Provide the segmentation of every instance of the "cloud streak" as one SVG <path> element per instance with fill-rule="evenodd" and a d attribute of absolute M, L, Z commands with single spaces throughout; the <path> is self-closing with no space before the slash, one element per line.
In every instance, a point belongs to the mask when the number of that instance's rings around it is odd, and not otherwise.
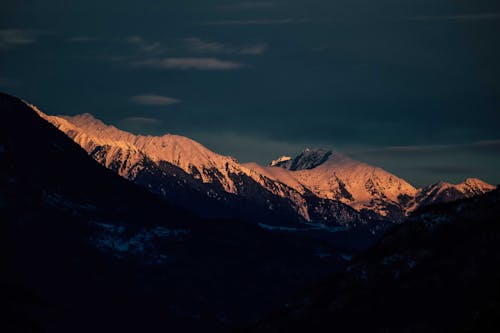
<path fill-rule="evenodd" d="M 285 18 L 283 19 L 265 19 L 243 20 L 235 20 L 213 21 L 205 23 L 205 25 L 271 25 L 294 24 L 300 24 L 308 22 L 308 19 Z"/>
<path fill-rule="evenodd" d="M 158 56 L 166 53 L 167 50 L 162 43 L 155 41 L 148 41 L 143 37 L 139 35 L 130 35 L 123 40 L 128 44 L 136 48 L 136 50 L 143 54 L 147 54 L 153 56 L 153 55 Z"/>
<path fill-rule="evenodd" d="M 135 64 L 138 66 L 155 68 L 169 70 L 198 70 L 202 71 L 219 70 L 232 70 L 247 67 L 247 65 L 238 62 L 222 60 L 217 58 L 191 57 L 178 57 L 176 58 L 171 58 L 149 59 Z"/>
<path fill-rule="evenodd" d="M 496 20 L 500 19 L 500 13 L 479 13 L 475 14 L 462 14 L 454 15 L 432 16 L 419 16 L 411 19 L 417 21 L 466 21 L 489 20 Z"/>
<path fill-rule="evenodd" d="M 210 53 L 231 54 L 254 55 L 259 55 L 265 52 L 268 48 L 267 44 L 263 43 L 257 43 L 252 45 L 248 45 L 240 47 L 236 47 L 223 44 L 211 41 L 206 41 L 199 38 L 190 38 L 186 39 L 187 44 L 190 51 L 201 53 Z"/>
<path fill-rule="evenodd" d="M 9 48 L 13 47 L 26 45 L 34 43 L 36 39 L 34 35 L 31 31 L 26 30 L 14 29 L 0 29 L 0 48 Z"/>
<path fill-rule="evenodd" d="M 130 101 L 135 104 L 149 106 L 166 106 L 174 104 L 180 103 L 181 101 L 177 99 L 165 96 L 158 95 L 152 94 L 144 94 L 140 95 L 131 96 Z"/>
<path fill-rule="evenodd" d="M 117 124 L 119 128 L 138 134 L 141 134 L 147 132 L 155 132 L 162 123 L 160 119 L 145 117 L 137 116 L 133 116 L 131 117 L 127 117 L 119 120 Z"/>
<path fill-rule="evenodd" d="M 466 144 L 444 145 L 422 145 L 400 146 L 390 146 L 379 149 L 369 150 L 363 153 L 383 153 L 385 152 L 390 153 L 392 152 L 397 153 L 428 153 L 448 151 L 461 150 L 469 150 L 477 152 L 483 151 L 487 151 L 496 152 L 500 153 L 500 140 L 484 140 Z"/>
<path fill-rule="evenodd" d="M 66 39 L 67 42 L 77 43 L 94 42 L 99 41 L 99 38 L 90 36 L 74 36 Z"/>
<path fill-rule="evenodd" d="M 250 1 L 247 2 L 242 2 L 231 4 L 223 5 L 219 6 L 219 8 L 227 10 L 242 11 L 272 8 L 278 5 L 275 2 L 265 1 L 248 2 Z"/>
<path fill-rule="evenodd" d="M 498 178 L 498 167 L 500 160 L 500 140 L 487 140 L 462 144 L 436 145 L 393 146 L 376 149 L 368 149 L 348 154 L 355 158 L 391 171 L 401 177 L 410 181 L 413 185 L 422 186 L 441 180 L 456 182 L 468 177 L 478 177 L 494 184 Z"/>
<path fill-rule="evenodd" d="M 119 122 L 124 123 L 138 125 L 153 125 L 161 123 L 161 121 L 160 120 L 155 118 L 141 117 L 126 117 L 128 118 L 124 118 Z"/>
<path fill-rule="evenodd" d="M 199 38 L 187 38 L 186 41 L 190 50 L 195 52 L 208 53 L 224 53 L 228 51 L 228 48 L 224 44 L 210 41 L 205 41 Z"/>
<path fill-rule="evenodd" d="M 259 43 L 257 44 L 245 47 L 240 49 L 239 53 L 245 55 L 259 55 L 263 53 L 268 49 L 268 45 L 264 43 Z"/>

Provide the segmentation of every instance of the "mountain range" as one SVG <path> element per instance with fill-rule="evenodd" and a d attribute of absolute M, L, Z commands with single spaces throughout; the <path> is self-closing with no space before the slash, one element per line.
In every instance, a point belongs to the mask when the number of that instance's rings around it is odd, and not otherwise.
<path fill-rule="evenodd" d="M 420 189 L 379 168 L 362 163 L 334 151 L 307 149 L 296 157 L 281 157 L 266 166 L 239 163 L 233 158 L 219 155 L 185 137 L 170 135 L 159 137 L 134 135 L 104 124 L 88 114 L 72 117 L 51 117 L 18 98 L 0 93 L 0 109 L 3 114 L 0 131 L 0 251 L 2 255 L 0 281 L 1 303 L 6 319 L 1 322 L 3 332 L 135 332 L 139 331 L 210 332 L 240 331 L 261 332 L 325 331 L 438 332 L 467 328 L 500 327 L 498 320 L 498 207 L 499 190 L 479 180 L 470 178 L 458 185 L 439 183 Z"/>
<path fill-rule="evenodd" d="M 3 313 L 0 332 L 136 332 L 140 331 L 209 332 L 224 332 L 228 326 L 256 320 L 276 306 L 289 294 L 339 270 L 345 262 L 344 250 L 324 241 L 307 237 L 302 233 L 271 230 L 233 219 L 203 219 L 162 199 L 148 190 L 127 180 L 93 160 L 82 148 L 53 126 L 45 121 L 21 100 L 5 94 L 0 94 L 0 109 L 4 117 L 0 125 L 0 246 L 1 259 L 0 290 Z"/>
<path fill-rule="evenodd" d="M 159 137 L 132 134 L 106 124 L 89 114 L 73 116 L 50 116 L 31 106 L 39 115 L 65 133 L 83 148 L 98 162 L 127 179 L 144 186 L 169 201 L 207 217 L 235 217 L 275 225 L 287 225 L 291 223 L 308 223 L 349 228 L 369 225 L 373 232 L 380 223 L 399 223 L 414 210 L 431 203 L 448 202 L 488 192 L 496 188 L 476 178 L 469 178 L 457 185 L 441 182 L 419 189 L 393 174 L 380 168 L 355 160 L 337 151 L 322 149 L 306 149 L 294 158 L 283 156 L 266 166 L 250 163 L 241 164 L 233 157 L 217 154 L 195 141 L 183 136 L 167 134 Z"/>

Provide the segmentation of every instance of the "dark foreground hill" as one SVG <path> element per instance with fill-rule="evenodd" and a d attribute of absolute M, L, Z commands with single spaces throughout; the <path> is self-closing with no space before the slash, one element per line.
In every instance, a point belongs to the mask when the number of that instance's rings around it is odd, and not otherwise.
<path fill-rule="evenodd" d="M 202 220 L 165 202 L 145 189 L 125 180 L 95 162 L 74 142 L 40 117 L 21 100 L 1 93 L 0 152 L 0 299 L 4 320 L 0 323 L 2 332 L 161 332 L 220 331 L 227 327 L 256 319 L 284 300 L 291 293 L 335 272 L 342 264 L 341 253 L 330 244 L 309 240 L 297 234 L 273 232 L 234 220 Z"/>
<path fill-rule="evenodd" d="M 484 195 L 452 203 L 429 206 L 418 211 L 405 223 L 395 227 L 376 245 L 354 260 L 344 272 L 305 291 L 281 310 L 276 312 L 250 330 L 252 332 L 500 332 L 500 189 Z"/>

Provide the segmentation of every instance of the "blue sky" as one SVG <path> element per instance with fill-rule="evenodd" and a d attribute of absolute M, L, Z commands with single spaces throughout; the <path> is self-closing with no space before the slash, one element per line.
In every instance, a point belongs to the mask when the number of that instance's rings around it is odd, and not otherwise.
<path fill-rule="evenodd" d="M 478 177 L 495 184 L 500 183 L 500 42 L 500 4 L 496 1 L 443 0 L 245 1 L 112 1 L 6 0 L 0 15 L 0 90 L 22 97 L 50 114 L 74 114 L 88 112 L 121 128 L 144 134 L 176 133 L 196 139 L 217 152 L 234 156 L 239 160 L 265 163 L 283 154 L 294 155 L 307 147 L 333 148 L 396 173 L 418 186 L 442 179 L 455 182 L 467 177 Z"/>

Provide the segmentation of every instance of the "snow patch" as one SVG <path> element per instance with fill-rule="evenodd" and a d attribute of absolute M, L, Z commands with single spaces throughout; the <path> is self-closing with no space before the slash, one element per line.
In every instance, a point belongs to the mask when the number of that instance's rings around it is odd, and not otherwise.
<path fill-rule="evenodd" d="M 271 168 L 272 167 L 276 166 L 284 162 L 292 160 L 290 156 L 282 156 L 277 159 L 272 161 L 270 164 Z"/>
<path fill-rule="evenodd" d="M 89 224 L 98 227 L 99 232 L 88 240 L 101 251 L 112 253 L 116 257 L 121 258 L 127 255 L 141 255 L 146 257 L 145 263 L 152 264 L 158 264 L 166 262 L 169 257 L 164 253 L 158 252 L 155 245 L 155 240 L 174 238 L 178 239 L 180 236 L 189 234 L 191 232 L 186 229 L 171 229 L 161 226 L 148 229 L 143 228 L 131 234 L 127 230 L 126 226 L 97 221 L 89 221 Z"/>
<path fill-rule="evenodd" d="M 341 254 L 341 258 L 346 261 L 350 261 L 352 260 L 352 256 L 350 255 L 345 254 Z"/>
<path fill-rule="evenodd" d="M 269 225 L 261 223 L 258 223 L 258 226 L 264 229 L 271 231 L 303 231 L 312 230 L 309 228 L 296 228 L 292 227 L 276 226 Z"/>
<path fill-rule="evenodd" d="M 293 227 L 275 226 L 269 225 L 262 223 L 258 223 L 258 226 L 264 229 L 271 231 L 286 231 L 301 232 L 310 231 L 323 230 L 329 232 L 335 232 L 346 231 L 348 227 L 340 226 L 327 226 L 323 224 L 309 223 L 302 223 L 308 226 L 303 228 Z"/>

